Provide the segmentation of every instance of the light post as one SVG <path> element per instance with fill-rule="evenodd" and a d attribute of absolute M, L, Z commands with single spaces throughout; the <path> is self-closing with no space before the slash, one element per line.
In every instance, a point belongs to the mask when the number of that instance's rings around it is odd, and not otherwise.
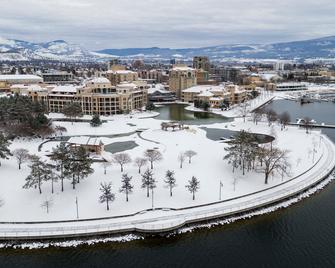
<path fill-rule="evenodd" d="M 220 185 L 219 196 L 219 200 L 223 199 L 222 198 L 222 189 L 223 185 L 222 181 L 220 181 Z"/>
<path fill-rule="evenodd" d="M 79 212 L 78 203 L 78 199 L 76 196 L 76 202 L 75 200 L 76 206 L 76 216 L 78 220 L 79 218 Z"/>
<path fill-rule="evenodd" d="M 154 190 L 153 186 L 151 189 L 152 195 L 152 210 L 154 210 L 154 192 L 153 188 Z"/>

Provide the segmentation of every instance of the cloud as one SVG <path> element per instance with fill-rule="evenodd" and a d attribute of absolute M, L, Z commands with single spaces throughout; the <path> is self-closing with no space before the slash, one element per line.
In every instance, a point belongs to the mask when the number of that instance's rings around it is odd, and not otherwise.
<path fill-rule="evenodd" d="M 258 43 L 304 39 L 334 34 L 335 20 L 333 13 L 335 9 L 335 1 L 331 0 L 283 0 L 279 1 L 259 0 L 168 0 L 145 0 L 141 1 L 127 0 L 35 0 L 1 0 L 0 35 L 10 38 L 24 39 L 30 41 L 44 41 L 56 39 L 64 39 L 71 42 L 82 44 L 91 49 L 130 47 L 160 46 L 165 47 L 193 47 L 232 43 Z"/>

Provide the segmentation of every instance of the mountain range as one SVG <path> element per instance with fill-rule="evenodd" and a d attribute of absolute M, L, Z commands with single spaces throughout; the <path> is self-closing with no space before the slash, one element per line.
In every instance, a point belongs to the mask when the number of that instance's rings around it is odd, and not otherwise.
<path fill-rule="evenodd" d="M 124 59 L 142 58 L 150 60 L 167 60 L 173 58 L 190 59 L 198 55 L 202 55 L 207 56 L 213 60 L 238 59 L 258 59 L 262 60 L 269 59 L 282 59 L 289 60 L 298 59 L 302 60 L 307 59 L 331 59 L 335 58 L 335 36 L 321 38 L 301 41 L 267 44 L 236 44 L 215 46 L 198 48 L 185 48 L 179 49 L 152 47 L 153 48 L 136 48 L 114 49 L 106 49 L 98 51 L 90 51 L 78 45 L 68 43 L 62 40 L 57 40 L 44 43 L 35 43 L 18 40 L 0 38 L 0 61 L 54 60 L 57 61 L 83 61 L 87 62 L 94 61 L 103 61 L 117 57 Z"/>

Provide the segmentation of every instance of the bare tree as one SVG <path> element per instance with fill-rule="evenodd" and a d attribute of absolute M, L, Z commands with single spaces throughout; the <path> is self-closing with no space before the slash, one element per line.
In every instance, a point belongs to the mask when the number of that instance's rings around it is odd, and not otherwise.
<path fill-rule="evenodd" d="M 239 108 L 238 109 L 241 116 L 242 117 L 243 117 L 244 122 L 246 121 L 246 117 L 247 117 L 249 111 L 250 105 L 247 101 L 243 101 L 245 102 L 239 104 Z"/>
<path fill-rule="evenodd" d="M 193 200 L 195 200 L 195 194 L 200 188 L 200 182 L 194 175 L 190 181 L 189 179 L 189 184 L 185 186 L 188 190 L 193 196 Z"/>
<path fill-rule="evenodd" d="M 104 171 L 105 176 L 107 174 L 107 170 L 112 164 L 112 163 L 108 161 L 105 161 L 101 163 L 101 167 L 102 166 L 104 170 Z"/>
<path fill-rule="evenodd" d="M 275 122 L 276 122 L 278 117 L 276 112 L 274 110 L 270 109 L 266 111 L 266 116 L 268 123 L 269 126 L 273 125 L 271 124 Z"/>
<path fill-rule="evenodd" d="M 284 174 L 289 175 L 290 164 L 289 163 L 287 157 L 288 151 L 283 151 L 277 148 L 273 148 L 271 149 L 264 147 L 263 147 L 259 150 L 263 151 L 262 154 L 262 160 L 263 164 L 260 168 L 265 175 L 265 184 L 268 184 L 268 181 L 270 174 L 276 171 L 281 172 Z"/>
<path fill-rule="evenodd" d="M 131 163 L 131 156 L 130 158 L 129 154 L 125 153 L 118 153 L 120 154 L 116 154 L 113 156 L 113 160 L 114 162 L 119 164 L 121 168 L 121 172 L 125 171 L 124 170 L 123 166 L 129 163 Z"/>
<path fill-rule="evenodd" d="M 304 126 L 306 130 L 306 134 L 308 134 L 310 129 L 311 129 L 312 121 L 312 119 L 311 118 L 306 116 L 305 118 L 304 116 L 303 123 L 304 121 L 303 126 Z"/>
<path fill-rule="evenodd" d="M 169 170 L 167 171 L 165 177 L 167 179 L 163 181 L 166 183 L 170 190 L 170 195 L 172 198 L 172 191 L 175 186 L 176 188 L 176 180 L 174 174 L 174 172 Z"/>
<path fill-rule="evenodd" d="M 22 149 L 17 149 L 13 151 L 13 154 L 16 159 L 18 164 L 18 168 L 21 169 L 21 165 L 26 162 L 28 162 L 30 158 L 29 155 L 29 151 L 26 149 L 24 149 L 20 148 Z"/>
<path fill-rule="evenodd" d="M 100 184 L 100 188 L 101 194 L 99 198 L 99 202 L 102 203 L 106 203 L 107 209 L 108 211 L 109 209 L 109 202 L 113 202 L 115 199 L 115 195 L 116 194 L 112 193 L 112 183 L 107 183 L 105 182 Z"/>
<path fill-rule="evenodd" d="M 262 118 L 264 113 L 264 110 L 260 108 L 260 109 L 255 110 L 252 115 L 253 122 L 257 125 L 259 121 L 261 121 Z"/>
<path fill-rule="evenodd" d="M 43 203 L 42 201 L 41 207 L 46 209 L 47 214 L 49 213 L 49 209 L 53 206 L 53 200 L 51 197 L 50 199 L 46 199 Z"/>
<path fill-rule="evenodd" d="M 122 182 L 121 180 L 122 184 L 121 187 L 119 191 L 121 192 L 119 193 L 125 193 L 126 197 L 126 201 L 128 202 L 128 195 L 132 193 L 133 185 L 131 184 L 132 176 L 128 176 L 128 174 L 123 174 L 122 177 Z"/>
<path fill-rule="evenodd" d="M 151 165 L 151 169 L 153 169 L 153 164 L 154 162 L 158 162 L 162 160 L 163 158 L 161 153 L 157 150 L 147 150 L 146 152 L 145 150 L 144 156 L 147 158 Z"/>
<path fill-rule="evenodd" d="M 182 152 L 178 155 L 178 160 L 180 164 L 180 168 L 184 167 L 183 166 L 183 164 L 186 158 L 185 154 Z"/>
<path fill-rule="evenodd" d="M 141 158 L 139 157 L 135 159 L 134 165 L 138 167 L 138 172 L 140 175 L 141 171 L 141 168 L 147 164 L 148 160 L 145 158 Z"/>
<path fill-rule="evenodd" d="M 291 119 L 289 113 L 287 112 L 285 112 L 279 115 L 279 119 L 281 126 L 281 130 L 285 129 L 285 127 L 289 124 Z"/>
<path fill-rule="evenodd" d="M 193 157 L 197 155 L 198 154 L 194 151 L 192 150 L 188 150 L 185 152 L 185 156 L 188 157 L 189 161 L 190 164 L 191 162 Z"/>

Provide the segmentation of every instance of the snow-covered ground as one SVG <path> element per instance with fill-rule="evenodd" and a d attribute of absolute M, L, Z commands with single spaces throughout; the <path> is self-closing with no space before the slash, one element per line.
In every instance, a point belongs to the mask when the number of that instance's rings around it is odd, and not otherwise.
<path fill-rule="evenodd" d="M 161 120 L 150 118 L 154 113 L 110 117 L 108 122 L 97 128 L 90 127 L 89 123 L 80 123 L 56 122 L 56 124 L 66 127 L 68 132 L 63 135 L 100 135 L 106 144 L 117 142 L 133 141 L 140 146 L 128 151 L 132 158 L 143 156 L 143 152 L 148 149 L 157 148 L 163 153 L 163 161 L 155 163 L 154 176 L 157 181 L 154 197 L 154 207 L 180 208 L 219 201 L 219 190 L 220 180 L 223 184 L 222 199 L 226 199 L 254 192 L 281 183 L 284 179 L 278 174 L 270 180 L 269 186 L 264 184 L 264 175 L 260 173 L 247 173 L 244 177 L 240 171 L 232 173 L 232 169 L 223 158 L 225 154 L 224 149 L 227 145 L 218 141 L 209 140 L 206 136 L 206 132 L 198 126 L 192 126 L 187 130 L 166 132 L 161 130 Z M 110 167 L 105 176 L 102 165 L 96 162 L 93 167 L 96 172 L 80 183 L 73 191 L 69 180 L 65 182 L 65 192 L 60 192 L 60 185 L 56 185 L 56 193 L 51 195 L 51 186 L 48 182 L 41 187 L 43 192 L 41 196 L 35 188 L 27 190 L 22 188 L 29 170 L 26 164 L 19 171 L 15 158 L 2 162 L 0 169 L 0 197 L 4 203 L 0 210 L 0 222 L 9 221 L 31 221 L 72 220 L 76 219 L 76 208 L 75 201 L 77 196 L 79 203 L 79 215 L 80 219 L 113 216 L 135 213 L 152 207 L 152 199 L 146 197 L 146 191 L 141 188 L 141 177 L 138 173 L 137 167 L 132 164 L 125 166 L 125 172 L 133 176 L 134 192 L 129 198 L 129 202 L 125 202 L 125 196 L 119 192 L 122 174 L 118 165 L 114 164 Z M 291 177 L 298 175 L 309 169 L 313 164 L 311 150 L 316 146 L 317 152 L 314 156 L 314 162 L 319 159 L 323 150 L 320 146 L 320 133 L 315 131 L 307 135 L 304 130 L 291 126 L 282 132 L 277 124 L 271 128 L 265 123 L 261 123 L 257 126 L 248 120 L 245 124 L 242 119 L 235 119 L 234 123 L 219 123 L 205 126 L 209 128 L 239 130 L 243 129 L 258 133 L 276 135 L 276 146 L 290 151 L 289 156 L 292 167 Z M 13 142 L 10 149 L 25 148 L 33 154 L 37 154 L 47 159 L 46 154 L 60 143 L 52 142 L 43 145 L 40 153 L 37 147 L 44 141 L 36 139 L 34 140 L 22 139 Z M 105 205 L 98 202 L 99 194 L 99 186 L 101 182 L 112 182 L 116 199 L 111 205 L 111 211 L 106 211 Z M 169 195 L 169 191 L 163 182 L 165 173 L 169 169 L 175 171 L 177 186 L 174 190 L 172 199 Z M 196 176 L 200 181 L 200 189 L 196 196 L 196 200 L 192 201 L 192 195 L 186 190 L 185 186 L 192 176 Z M 191 149 L 199 154 L 194 157 L 190 165 L 186 160 L 181 170 L 177 159 L 179 153 Z M 52 197 L 53 204 L 48 215 L 41 206 L 42 202 Z M 120 137 L 110 137 L 110 135 L 130 133 L 137 129 L 148 129 L 141 134 L 144 140 L 135 133 Z M 107 159 L 112 157 L 111 153 L 103 153 Z M 234 178 L 238 179 L 234 190 Z M 157 212 L 159 216 L 163 212 Z"/>

